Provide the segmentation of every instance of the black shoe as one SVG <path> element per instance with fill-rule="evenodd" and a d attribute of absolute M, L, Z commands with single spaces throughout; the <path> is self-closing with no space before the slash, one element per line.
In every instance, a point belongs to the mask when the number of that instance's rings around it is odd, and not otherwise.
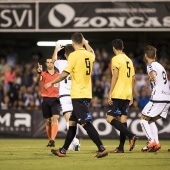
<path fill-rule="evenodd" d="M 51 153 L 55 155 L 56 155 L 56 151 L 58 150 L 51 149 Z"/>
<path fill-rule="evenodd" d="M 124 153 L 124 152 L 123 148 L 121 151 L 117 146 L 115 150 L 112 150 L 108 153 Z"/>
<path fill-rule="evenodd" d="M 50 140 L 48 144 L 47 143 L 47 147 L 55 147 L 55 141 L 54 140 Z"/>

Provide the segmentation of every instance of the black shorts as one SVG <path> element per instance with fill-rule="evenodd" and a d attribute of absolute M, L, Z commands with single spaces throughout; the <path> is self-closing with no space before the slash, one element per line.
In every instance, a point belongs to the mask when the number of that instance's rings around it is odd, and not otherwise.
<path fill-rule="evenodd" d="M 130 100 L 116 99 L 112 99 L 113 103 L 112 105 L 109 105 L 107 113 L 107 115 L 110 115 L 115 117 L 116 116 L 126 115 L 126 117 L 129 109 L 129 104 Z"/>
<path fill-rule="evenodd" d="M 52 117 L 54 115 L 60 115 L 60 103 L 58 98 L 56 98 L 44 97 L 42 100 L 42 108 L 43 118 L 46 118 L 44 119 Z"/>
<path fill-rule="evenodd" d="M 73 111 L 71 115 L 69 120 L 71 121 L 75 121 L 80 124 L 85 124 L 83 123 L 90 122 L 92 120 L 92 116 L 89 110 L 89 104 L 91 99 L 72 99 Z"/>

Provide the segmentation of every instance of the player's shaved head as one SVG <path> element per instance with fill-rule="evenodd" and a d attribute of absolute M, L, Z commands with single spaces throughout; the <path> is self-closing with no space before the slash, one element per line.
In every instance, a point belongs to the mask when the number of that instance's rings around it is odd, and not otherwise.
<path fill-rule="evenodd" d="M 83 40 L 83 36 L 82 33 L 79 33 L 78 32 L 74 33 L 71 37 L 71 39 L 74 43 L 78 44 L 82 44 Z"/>

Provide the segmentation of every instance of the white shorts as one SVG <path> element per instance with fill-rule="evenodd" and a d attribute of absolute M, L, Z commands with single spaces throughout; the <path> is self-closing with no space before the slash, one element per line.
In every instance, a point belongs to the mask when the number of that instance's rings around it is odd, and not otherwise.
<path fill-rule="evenodd" d="M 149 101 L 142 111 L 142 114 L 149 117 L 155 117 L 159 115 L 160 116 L 163 118 L 166 118 L 167 116 L 168 111 L 170 106 L 170 103 L 157 103 Z"/>
<path fill-rule="evenodd" d="M 62 110 L 63 114 L 67 112 L 72 112 L 73 110 L 72 101 L 70 96 L 63 96 L 59 98 Z"/>

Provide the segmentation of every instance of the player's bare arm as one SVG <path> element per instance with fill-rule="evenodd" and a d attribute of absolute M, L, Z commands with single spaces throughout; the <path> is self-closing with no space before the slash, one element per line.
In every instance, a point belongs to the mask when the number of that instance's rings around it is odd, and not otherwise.
<path fill-rule="evenodd" d="M 119 72 L 118 68 L 114 66 L 114 68 L 112 76 L 111 84 L 109 93 L 108 98 L 108 104 L 111 105 L 113 104 L 112 99 L 111 95 L 112 97 L 112 92 L 116 84 L 118 78 Z"/>
<path fill-rule="evenodd" d="M 59 76 L 52 81 L 48 83 L 44 86 L 45 88 L 46 89 L 47 89 L 53 85 L 53 84 L 58 83 L 65 79 L 69 74 L 68 72 L 63 71 Z"/>
<path fill-rule="evenodd" d="M 93 53 L 94 55 L 94 52 L 92 48 L 88 43 L 88 42 L 84 37 L 83 39 L 83 43 L 86 48 L 86 50 Z"/>
<path fill-rule="evenodd" d="M 56 44 L 52 58 L 52 60 L 54 63 L 57 59 L 57 56 L 59 51 L 64 48 L 61 44 L 57 43 Z"/>
<path fill-rule="evenodd" d="M 135 90 L 134 86 L 135 88 L 135 76 L 133 76 L 132 79 L 132 99 L 130 101 L 129 106 L 133 104 L 133 94 Z"/>
<path fill-rule="evenodd" d="M 37 77 L 36 77 L 38 81 L 40 80 L 42 71 L 43 71 L 42 64 L 41 66 L 38 62 L 38 66 L 37 71 L 38 72 Z"/>
<path fill-rule="evenodd" d="M 149 75 L 151 81 L 156 82 L 156 72 L 154 70 L 150 72 Z"/>

